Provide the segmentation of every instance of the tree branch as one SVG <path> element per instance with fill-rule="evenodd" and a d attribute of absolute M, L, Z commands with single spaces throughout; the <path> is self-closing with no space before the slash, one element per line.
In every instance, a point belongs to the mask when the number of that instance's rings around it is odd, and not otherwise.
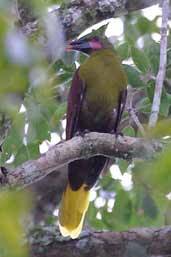
<path fill-rule="evenodd" d="M 106 232 L 108 231 L 100 232 L 83 232 L 80 237 L 80 238 L 76 240 L 61 238 L 57 229 L 57 227 L 49 226 L 36 229 L 30 234 L 29 240 L 31 243 L 31 257 L 52 257 L 56 256 L 61 257 L 70 257 L 72 251 L 72 257 L 97 257 L 123 257 L 127 256 L 146 257 L 171 257 L 171 226 L 160 228 L 139 228 L 127 231 L 119 232 Z"/>
<path fill-rule="evenodd" d="M 99 1 L 93 0 L 70 0 L 60 6 L 60 7 L 56 12 L 59 16 L 62 22 L 67 39 L 73 38 L 77 36 L 84 30 L 88 27 L 93 25 L 105 19 L 117 17 L 128 13 L 134 11 L 142 9 L 151 6 L 160 2 L 160 0 L 138 0 L 134 1 L 130 0 L 106 0 L 108 1 L 100 0 Z M 18 0 L 18 7 L 17 16 L 21 18 L 21 24 L 24 31 L 27 35 L 34 34 L 37 28 L 38 30 L 39 25 L 36 21 L 30 9 L 28 4 L 22 0 Z"/>
<path fill-rule="evenodd" d="M 163 83 L 165 75 L 166 70 L 167 56 L 167 27 L 169 15 L 169 9 L 170 1 L 168 0 L 163 0 L 162 9 L 162 20 L 161 33 L 160 52 L 160 59 L 159 70 L 157 75 L 155 89 L 152 107 L 151 114 L 149 120 L 149 126 L 150 128 L 155 127 L 155 126 L 157 122 L 160 108 L 160 104 L 162 92 Z"/>
<path fill-rule="evenodd" d="M 141 138 L 124 137 L 120 136 L 116 137 L 115 135 L 104 133 L 100 133 L 92 132 L 87 134 L 83 137 L 79 136 L 73 138 L 65 142 L 62 142 L 50 148 L 46 153 L 42 155 L 36 160 L 30 160 L 24 163 L 19 166 L 14 170 L 7 169 L 7 173 L 6 178 L 2 183 L 4 187 L 8 187 L 15 186 L 18 188 L 25 187 L 39 180 L 48 175 L 52 171 L 57 169 L 66 164 L 78 159 L 86 159 L 96 155 L 104 155 L 110 157 L 116 157 L 123 158 L 129 160 L 133 158 L 148 159 L 153 158 L 156 151 L 161 150 L 162 144 L 155 140 L 148 140 Z"/>
<path fill-rule="evenodd" d="M 59 11 L 63 26 L 67 36 L 67 38 L 72 38 L 78 35 L 82 31 L 88 27 L 97 23 L 105 19 L 116 17 L 126 14 L 129 12 L 148 7 L 159 2 L 153 0 L 149 1 L 143 0 L 136 1 L 128 0 L 129 1 L 123 0 L 110 0 L 106 1 L 102 0 L 98 1 L 94 0 L 84 0 L 82 1 L 74 0 L 65 5 L 62 5 Z"/>

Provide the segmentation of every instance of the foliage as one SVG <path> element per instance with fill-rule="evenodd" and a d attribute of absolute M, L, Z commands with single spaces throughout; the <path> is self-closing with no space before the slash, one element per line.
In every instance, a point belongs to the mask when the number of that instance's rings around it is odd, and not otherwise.
<path fill-rule="evenodd" d="M 17 193 L 13 191 L 9 192 L 1 192 L 0 197 L 0 252 L 0 256 L 3 257 L 23 257 L 27 256 L 27 248 L 25 244 L 24 239 L 24 237 L 22 241 L 21 239 L 23 235 L 23 230 L 24 218 L 26 219 L 28 213 L 30 202 L 26 193 Z M 22 222 L 22 218 L 23 220 L 23 225 Z"/>
<path fill-rule="evenodd" d="M 81 64 L 87 57 L 82 54 L 65 53 L 63 60 L 56 60 L 49 64 L 44 54 L 34 40 L 27 40 L 18 30 L 10 27 L 13 17 L 10 18 L 9 9 L 5 6 L 0 15 L 0 99 L 0 119 L 3 114 L 12 121 L 12 125 L 3 144 L 3 151 L 0 158 L 1 166 L 9 162 L 15 167 L 27 160 L 36 158 L 40 154 L 39 145 L 46 140 L 50 144 L 51 132 L 56 132 L 62 140 L 64 130 L 62 122 L 65 118 L 67 93 L 75 68 L 75 61 Z M 96 196 L 89 209 L 87 217 L 91 226 L 99 229 L 120 230 L 140 226 L 159 226 L 170 223 L 171 203 L 166 195 L 170 193 L 170 171 L 171 167 L 170 150 L 166 148 L 165 152 L 157 156 L 153 162 L 147 163 L 136 161 L 131 163 L 121 160 L 115 160 L 120 169 L 120 172 L 110 169 L 106 176 L 102 177 L 95 188 Z M 124 28 L 123 34 L 114 42 L 115 49 L 120 57 L 128 77 L 129 86 L 138 97 L 132 104 L 137 116 L 142 124 L 146 127 L 151 108 L 155 85 L 155 80 L 159 66 L 159 58 L 160 44 L 154 40 L 154 33 L 160 33 L 157 24 L 158 16 L 151 20 L 147 19 L 142 12 L 126 16 L 122 19 Z M 10 251 L 3 256 L 14 257 L 27 256 L 19 245 L 23 227 L 17 221 L 27 210 L 25 203 L 27 196 L 11 193 L 0 193 L 0 250 L 3 244 Z M 170 124 L 171 104 L 171 35 L 168 34 L 168 59 L 166 76 L 160 109 L 160 123 L 153 131 L 147 131 L 146 138 L 156 137 L 160 139 L 171 134 Z M 142 136 L 127 110 L 124 114 L 123 125 L 123 134 L 131 136 Z M 46 0 L 45 4 L 56 4 L 62 1 Z M 103 202 L 103 206 L 97 206 L 98 198 Z M 19 111 L 22 106 L 24 106 L 24 111 Z M 129 185 L 125 184 L 129 177 Z M 19 45 L 20 51 L 16 50 Z M 53 217 L 50 221 L 54 222 Z M 140 96 L 143 91 L 143 97 Z M 8 13 L 8 21 L 6 16 Z"/>

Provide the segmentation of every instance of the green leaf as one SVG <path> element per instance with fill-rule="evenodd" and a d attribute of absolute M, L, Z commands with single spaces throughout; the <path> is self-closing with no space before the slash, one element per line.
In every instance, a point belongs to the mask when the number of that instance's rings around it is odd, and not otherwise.
<path fill-rule="evenodd" d="M 137 21 L 136 26 L 139 31 L 141 35 L 148 34 L 156 32 L 156 33 L 160 33 L 160 29 L 157 26 L 155 21 L 151 21 L 145 17 L 144 16 L 140 16 Z"/>
<path fill-rule="evenodd" d="M 136 68 L 129 65 L 124 64 L 123 66 L 128 78 L 128 83 L 132 86 L 136 88 L 143 87 L 145 86 L 144 82 L 141 80 L 140 76 L 141 74 Z"/>
<path fill-rule="evenodd" d="M 129 165 L 128 161 L 122 159 L 118 159 L 118 162 L 117 163 L 119 167 L 122 174 L 127 171 L 127 169 Z"/>
<path fill-rule="evenodd" d="M 147 88 L 147 93 L 151 103 L 153 102 L 154 93 L 155 87 L 155 81 L 154 80 L 150 80 L 147 84 L 146 90 Z"/>
<path fill-rule="evenodd" d="M 23 144 L 24 129 L 25 123 L 25 119 L 24 115 L 20 113 L 20 114 L 17 115 L 16 118 L 15 122 L 10 129 L 8 134 L 3 144 L 2 150 L 1 163 L 2 164 L 7 160 L 9 159 L 12 154 L 14 154 L 14 155 L 18 152 L 20 148 Z"/>
<path fill-rule="evenodd" d="M 110 213 L 105 209 L 107 208 L 103 208 L 102 213 L 102 219 L 107 229 L 112 229 L 110 228 L 117 230 L 127 229 L 129 227 L 130 219 L 131 221 L 132 209 L 132 203 L 127 192 L 123 190 L 121 190 L 117 193 L 116 197 L 115 202 L 112 213 Z"/>
<path fill-rule="evenodd" d="M 48 118 L 44 112 L 44 110 L 41 105 L 35 104 L 36 103 L 31 103 L 31 104 L 28 108 L 28 122 L 29 124 L 27 136 L 27 141 L 29 144 L 36 141 L 41 143 L 42 141 L 46 139 L 50 139 L 49 126 L 49 122 Z"/>
<path fill-rule="evenodd" d="M 99 209 L 95 208 L 94 204 L 92 201 L 89 206 L 87 216 L 89 224 L 91 224 L 92 227 L 96 229 L 102 230 L 102 229 L 106 228 L 106 226 L 103 221 L 104 220 L 98 220 L 96 217 L 98 211 L 102 212 L 101 211 L 101 209 Z"/>
<path fill-rule="evenodd" d="M 120 45 L 119 46 L 116 50 L 117 50 L 118 54 L 121 58 L 121 60 L 125 60 L 129 58 L 130 57 L 130 53 L 129 44 L 126 42 Z"/>
<path fill-rule="evenodd" d="M 169 111 L 170 105 L 171 107 L 171 102 L 169 98 L 168 99 L 167 95 L 163 98 L 162 98 L 160 106 L 160 114 L 165 117 L 168 117 Z"/>
<path fill-rule="evenodd" d="M 170 118 L 168 119 L 164 119 L 158 122 L 156 126 L 155 127 L 150 129 L 146 135 L 146 137 L 151 138 L 161 138 L 168 135 L 171 135 L 171 128 L 170 123 L 171 125 L 171 120 Z"/>
<path fill-rule="evenodd" d="M 125 41 L 127 41 L 130 45 L 134 46 L 137 39 L 139 38 L 140 34 L 136 26 L 132 25 L 130 21 L 131 19 L 129 21 L 129 17 L 127 16 L 124 22 L 124 31 Z"/>
<path fill-rule="evenodd" d="M 133 47 L 132 46 L 131 51 L 133 60 L 135 64 L 138 68 L 140 71 L 144 72 L 148 72 L 150 68 L 150 65 L 149 60 L 146 54 L 137 48 Z"/>
<path fill-rule="evenodd" d="M 134 137 L 135 136 L 135 132 L 133 128 L 129 126 L 130 127 L 125 127 L 122 131 L 124 135 Z"/>
<path fill-rule="evenodd" d="M 1 192 L 0 197 L 0 250 L 1 256 L 6 257 L 26 257 L 27 255 L 27 250 L 26 245 L 23 244 L 22 240 L 24 231 L 23 230 L 22 222 L 21 221 L 25 214 L 29 210 L 30 202 L 25 192 L 19 192 L 11 191 L 13 192 L 4 191 L 6 192 Z"/>
<path fill-rule="evenodd" d="M 110 172 L 108 172 L 105 176 L 100 179 L 100 185 L 102 189 L 103 187 L 103 190 L 110 191 L 114 191 L 115 189 L 115 183 L 110 174 Z"/>
<path fill-rule="evenodd" d="M 59 121 L 63 118 L 66 111 L 66 107 L 67 103 L 66 102 L 56 105 L 56 110 L 53 114 L 50 119 L 50 124 L 52 129 L 56 129 L 59 124 Z"/>
<path fill-rule="evenodd" d="M 168 117 L 169 113 L 169 109 L 171 105 L 171 99 L 170 95 L 166 92 L 165 86 L 162 91 L 162 94 L 160 106 L 160 115 L 165 116 L 163 117 Z"/>
<path fill-rule="evenodd" d="M 20 148 L 15 157 L 15 161 L 14 162 L 16 166 L 28 160 L 34 159 L 39 156 L 40 152 L 39 151 L 39 144 L 37 143 L 32 144 L 34 143 L 24 146 L 26 145 L 24 145 Z"/>
<path fill-rule="evenodd" d="M 142 209 L 144 210 L 144 214 L 148 216 L 153 219 L 155 219 L 157 216 L 158 210 L 156 205 L 155 202 L 151 196 L 148 192 L 147 190 L 144 194 L 142 204 Z"/>
<path fill-rule="evenodd" d="M 150 66 L 155 76 L 156 75 L 157 75 L 159 67 L 159 63 L 160 49 L 160 44 L 155 42 L 156 41 L 149 41 L 149 39 L 146 48 L 145 46 L 145 51 L 148 56 L 148 58 L 150 62 Z"/>
<path fill-rule="evenodd" d="M 142 163 L 142 164 L 138 166 L 136 165 L 134 169 L 134 176 L 137 176 L 139 180 L 143 181 L 143 183 L 147 185 L 148 188 L 155 188 L 155 192 L 158 193 L 165 195 L 169 193 L 171 190 L 171 186 L 170 188 L 171 182 L 171 178 L 170 174 L 171 166 L 171 153 L 170 149 L 160 155 L 160 157 L 153 162 L 149 163 Z"/>
<path fill-rule="evenodd" d="M 168 206 L 166 207 L 165 216 L 165 225 L 171 225 L 171 201 L 168 201 Z"/>

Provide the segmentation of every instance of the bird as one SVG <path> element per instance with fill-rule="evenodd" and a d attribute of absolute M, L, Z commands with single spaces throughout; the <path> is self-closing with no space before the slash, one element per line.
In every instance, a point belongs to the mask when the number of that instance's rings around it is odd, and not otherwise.
<path fill-rule="evenodd" d="M 84 61 L 74 73 L 68 97 L 66 118 L 67 122 L 66 127 L 66 140 L 69 140 L 77 134 L 84 135 L 87 131 L 92 132 L 113 133 L 118 134 L 118 128 L 125 105 L 127 92 L 127 77 L 119 57 L 111 44 L 106 37 L 100 36 L 85 36 L 85 37 L 71 41 L 66 50 L 76 50 L 88 55 L 87 59 Z M 68 179 L 66 187 L 63 193 L 59 213 L 59 227 L 60 231 L 63 236 L 69 236 L 73 239 L 77 238 L 81 233 L 85 216 L 88 209 L 89 203 L 90 190 L 95 184 L 101 172 L 108 167 L 109 159 L 110 158 L 100 155 L 86 159 L 76 160 L 68 164 Z"/>

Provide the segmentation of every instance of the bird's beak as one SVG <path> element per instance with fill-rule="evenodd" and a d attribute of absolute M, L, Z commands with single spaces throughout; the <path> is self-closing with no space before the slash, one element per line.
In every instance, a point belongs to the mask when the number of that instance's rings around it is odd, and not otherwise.
<path fill-rule="evenodd" d="M 89 42 L 85 41 L 80 39 L 80 40 L 71 41 L 67 47 L 64 49 L 68 51 L 73 50 L 77 50 L 79 51 L 90 48 L 90 46 Z"/>

